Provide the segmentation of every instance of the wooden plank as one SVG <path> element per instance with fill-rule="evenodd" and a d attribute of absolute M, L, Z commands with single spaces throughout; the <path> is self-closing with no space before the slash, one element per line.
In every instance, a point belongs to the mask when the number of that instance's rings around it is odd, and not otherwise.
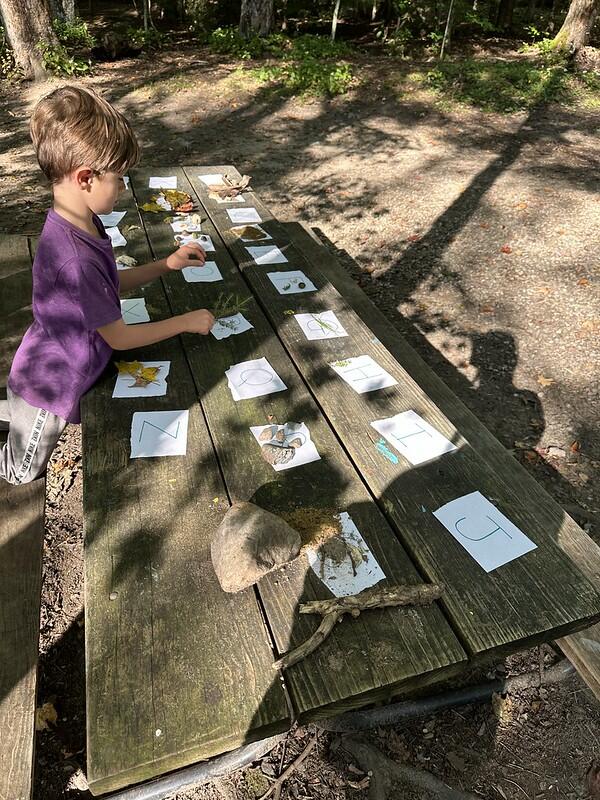
<path fill-rule="evenodd" d="M 26 330 L 32 321 L 31 306 L 31 261 L 28 246 L 27 237 L 15 235 L 0 235 L 0 291 L 2 314 L 0 314 L 0 386 L 5 387 L 13 356 Z"/>
<path fill-rule="evenodd" d="M 32 788 L 35 735 L 35 717 L 42 557 L 44 526 L 45 481 L 40 479 L 24 486 L 12 486 L 0 480 L 0 626 L 0 774 L 0 800 L 29 800 Z M 24 236 L 0 236 L 0 385 L 4 387 L 12 358 L 21 337 L 31 320 L 31 265 L 27 241 Z"/>
<path fill-rule="evenodd" d="M 115 372 L 111 369 L 83 401 L 86 656 L 88 779 L 93 794 L 115 790 L 223 752 L 289 727 L 289 713 L 281 684 L 271 679 L 272 649 L 254 593 L 249 591 L 233 596 L 221 592 L 211 566 L 209 546 L 212 534 L 229 505 L 180 341 L 176 339 L 117 356 L 122 359 L 171 360 L 166 397 L 112 400 Z M 131 418 L 134 411 L 189 409 L 187 456 L 143 459 L 129 459 Z M 153 321 L 170 315 L 160 281 L 131 294 L 144 297 Z M 126 233 L 127 251 L 142 263 L 152 260 L 142 229 Z M 132 197 L 121 205 L 130 211 L 121 225 L 140 224 Z"/>
<path fill-rule="evenodd" d="M 183 337 L 184 345 L 231 498 L 250 500 L 275 513 L 294 514 L 295 524 L 309 524 L 316 514 L 332 519 L 335 512 L 348 510 L 391 582 L 416 582 L 420 577 L 355 472 L 254 299 L 244 312 L 254 327 L 251 331 L 219 341 L 211 337 Z M 416 680 L 425 684 L 464 661 L 464 653 L 437 606 L 406 612 L 389 609 L 344 622 L 316 653 L 286 672 L 286 679 L 298 716 L 307 719 L 360 705 L 405 689 Z M 331 596 L 303 558 L 260 582 L 259 591 L 279 654 L 303 641 L 315 629 L 316 621 L 296 614 L 300 600 Z M 305 422 L 323 460 L 277 474 L 262 458 L 248 427 L 274 420 Z M 248 294 L 247 288 L 210 222 L 203 222 L 203 231 L 212 236 L 218 251 L 208 256 L 217 263 L 225 281 L 214 283 L 187 283 L 179 273 L 164 279 L 173 312 L 185 312 L 201 306 L 211 307 L 220 292 Z M 224 372 L 231 364 L 264 356 L 288 386 L 288 391 L 235 403 L 226 384 Z M 155 255 L 163 256 L 173 248 L 173 234 L 161 215 L 143 214 L 143 220 Z M 135 170 L 131 180 L 139 203 L 149 200 L 148 170 Z M 181 170 L 169 167 L 168 174 L 178 176 L 178 187 L 191 191 Z"/>
<path fill-rule="evenodd" d="M 290 222 L 282 225 L 293 244 L 302 249 L 309 262 L 318 263 L 322 272 L 366 322 L 380 340 L 443 411 L 451 421 L 474 444 L 495 455 L 495 470 L 505 478 L 514 474 L 527 491 L 533 503 L 542 504 L 547 503 L 547 495 L 543 488 L 519 462 L 509 456 L 502 445 L 421 358 L 370 300 L 308 226 Z M 596 697 L 600 700 L 600 623 L 560 639 L 556 642 L 576 668 Z M 600 583 L 600 554 L 597 548 L 589 548 L 584 537 L 570 535 L 572 521 L 563 510 L 566 532 L 561 545 L 596 586 Z"/>
<path fill-rule="evenodd" d="M 186 172 L 229 249 L 298 367 L 306 370 L 309 386 L 325 413 L 336 422 L 337 431 L 355 464 L 377 497 L 421 570 L 432 580 L 448 586 L 442 602 L 468 653 L 475 657 L 526 646 L 585 627 L 599 618 L 600 596 L 587 576 L 588 560 L 596 561 L 599 549 L 547 495 L 539 506 L 531 502 L 531 496 L 508 469 L 496 470 L 497 453 L 475 448 L 385 347 L 314 263 L 310 263 L 256 196 L 250 193 L 246 204 L 257 208 L 264 226 L 290 260 L 281 269 L 303 269 L 318 288 L 318 293 L 282 296 L 278 294 L 265 274 L 272 269 L 256 266 L 241 243 L 230 231 L 231 223 L 223 206 L 208 198 L 206 187 L 198 178 L 199 173 L 236 173 L 232 167 L 186 168 Z M 430 513 L 448 501 L 478 489 L 537 544 L 537 549 L 487 575 Z M 382 455 L 375 446 L 379 436 L 369 425 L 370 421 L 413 409 L 458 446 L 457 452 L 414 469 L 402 456 L 396 465 Z M 327 366 L 334 360 L 368 354 L 399 381 L 397 386 L 375 394 L 358 395 Z M 309 343 L 289 312 L 313 312 L 332 309 L 350 336 Z"/>

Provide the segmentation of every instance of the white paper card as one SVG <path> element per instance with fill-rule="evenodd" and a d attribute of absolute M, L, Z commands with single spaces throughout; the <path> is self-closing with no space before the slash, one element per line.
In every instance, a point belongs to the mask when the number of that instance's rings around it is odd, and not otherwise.
<path fill-rule="evenodd" d="M 415 412 L 411 410 L 396 415 L 392 417 L 371 422 L 371 426 L 381 434 L 399 452 L 413 465 L 417 465 L 429 461 L 449 452 L 456 450 L 456 446 L 447 439 Z"/>
<path fill-rule="evenodd" d="M 127 324 L 136 324 L 150 321 L 144 298 L 128 298 L 130 299 L 121 300 L 121 308 L 123 320 Z"/>
<path fill-rule="evenodd" d="M 334 543 L 327 545 L 327 540 L 316 549 L 308 547 L 306 551 L 309 563 L 313 571 L 334 595 L 338 597 L 357 594 L 365 589 L 375 585 L 386 577 L 347 511 L 337 515 L 341 525 L 341 533 L 334 538 L 336 551 L 332 552 Z"/>
<path fill-rule="evenodd" d="M 232 223 L 236 224 L 249 223 L 260 223 L 262 220 L 257 210 L 251 206 L 243 209 L 227 209 L 227 213 Z"/>
<path fill-rule="evenodd" d="M 229 387 L 235 401 L 252 398 L 286 390 L 287 386 L 272 368 L 267 359 L 262 358 L 239 363 L 230 367 L 226 372 Z"/>
<path fill-rule="evenodd" d="M 106 229 L 106 234 L 110 237 L 113 248 L 127 245 L 127 241 L 118 228 L 119 227 L 111 227 Z"/>
<path fill-rule="evenodd" d="M 149 178 L 149 188 L 160 189 L 177 189 L 177 176 L 154 176 Z"/>
<path fill-rule="evenodd" d="M 212 327 L 211 332 L 216 339 L 220 340 L 228 337 L 232 335 L 237 335 L 253 328 L 253 325 L 240 313 L 232 316 L 224 317 L 217 319 Z"/>
<path fill-rule="evenodd" d="M 181 271 L 184 277 L 187 282 L 214 282 L 224 280 L 215 261 L 206 261 L 204 265 L 200 266 L 191 266 L 184 267 Z"/>
<path fill-rule="evenodd" d="M 103 224 L 105 228 L 113 227 L 118 225 L 127 213 L 126 211 L 114 211 L 110 213 L 102 215 L 103 214 L 98 215 Z"/>
<path fill-rule="evenodd" d="M 132 419 L 131 438 L 131 458 L 186 455 L 189 410 L 177 410 L 174 411 L 135 412 Z"/>
<path fill-rule="evenodd" d="M 359 394 L 397 385 L 397 381 L 375 361 L 369 355 L 364 355 L 334 362 L 329 365 Z"/>
<path fill-rule="evenodd" d="M 263 458 L 270 463 L 275 471 L 281 471 L 319 460 L 320 456 L 314 444 L 311 439 L 308 427 L 303 423 L 288 422 L 283 425 L 274 424 L 261 426 L 252 426 L 250 430 L 263 451 Z M 265 455 L 265 449 L 268 449 L 269 453 Z"/>
<path fill-rule="evenodd" d="M 300 270 L 291 270 L 293 271 L 272 272 L 267 274 L 272 283 L 280 294 L 290 294 L 317 291 L 316 287 L 310 279 Z"/>
<path fill-rule="evenodd" d="M 246 248 L 253 259 L 257 264 L 266 264 L 287 263 L 288 260 L 278 247 L 271 245 L 248 247 Z"/>
<path fill-rule="evenodd" d="M 207 252 L 215 252 L 215 247 L 210 236 L 205 234 L 196 234 L 187 235 L 183 234 L 176 234 L 175 239 L 180 247 L 181 246 L 190 243 L 197 243 Z"/>
<path fill-rule="evenodd" d="M 212 197 L 210 198 L 216 200 L 216 202 L 220 204 L 231 203 L 245 203 L 245 199 L 242 194 L 238 194 L 232 197 Z"/>
<path fill-rule="evenodd" d="M 205 185 L 210 186 L 220 185 L 223 184 L 223 174 L 211 174 L 209 175 L 202 175 L 198 176 L 199 178 Z"/>
<path fill-rule="evenodd" d="M 201 231 L 201 223 L 191 221 L 188 215 L 176 217 L 170 224 L 175 233 L 181 233 L 185 231 L 190 233 L 193 232 L 197 232 Z"/>
<path fill-rule="evenodd" d="M 485 571 L 489 572 L 537 548 L 536 544 L 532 541 L 479 492 L 477 491 L 448 502 L 433 514 L 478 563 Z"/>
<path fill-rule="evenodd" d="M 164 396 L 167 392 L 167 384 L 166 379 L 170 369 L 170 361 L 145 361 L 141 363 L 143 368 L 150 367 L 158 367 L 159 371 L 154 381 L 145 386 L 135 386 L 135 377 L 130 374 L 118 374 L 112 397 L 117 398 Z"/>
<path fill-rule="evenodd" d="M 333 311 L 326 311 L 313 314 L 295 314 L 294 318 L 300 326 L 307 339 L 312 340 L 317 340 L 344 337 L 348 335 L 342 325 L 337 318 Z"/>
<path fill-rule="evenodd" d="M 259 225 L 255 224 L 245 226 L 233 227 L 230 230 L 243 242 L 247 242 L 267 240 L 271 240 L 273 237 Z M 252 230 L 256 231 L 261 235 L 257 236 L 248 235 L 248 227 Z"/>

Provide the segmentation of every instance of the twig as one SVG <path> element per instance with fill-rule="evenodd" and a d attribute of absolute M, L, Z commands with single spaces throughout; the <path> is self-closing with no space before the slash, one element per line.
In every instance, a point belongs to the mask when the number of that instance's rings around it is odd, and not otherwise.
<path fill-rule="evenodd" d="M 322 614 L 323 618 L 315 633 L 299 646 L 285 655 L 274 664 L 277 669 L 286 669 L 304 658 L 315 650 L 329 635 L 338 621 L 346 612 L 357 618 L 363 610 L 393 606 L 420 605 L 427 605 L 440 597 L 443 591 L 443 586 L 434 584 L 419 584 L 414 586 L 395 586 L 378 589 L 366 590 L 356 595 L 324 600 L 311 601 L 300 605 L 299 614 Z"/>
<path fill-rule="evenodd" d="M 503 779 L 517 787 L 525 796 L 525 797 L 529 799 L 529 796 L 525 790 L 515 781 L 503 775 Z"/>
<path fill-rule="evenodd" d="M 399 585 L 367 590 L 355 595 L 307 602 L 300 605 L 299 614 L 310 614 L 349 613 L 357 617 L 361 611 L 379 607 L 413 605 L 429 604 L 440 597 L 444 587 L 438 584 L 417 584 L 415 585 Z"/>
<path fill-rule="evenodd" d="M 302 762 L 306 759 L 309 754 L 316 745 L 318 741 L 318 733 L 316 733 L 312 740 L 308 743 L 302 752 L 285 770 L 275 781 L 271 786 L 258 800 L 266 800 L 274 792 L 281 787 L 289 775 L 299 767 Z"/>
<path fill-rule="evenodd" d="M 355 737 L 342 739 L 339 745 L 354 757 L 364 771 L 371 775 L 369 794 L 370 800 L 386 800 L 393 787 L 394 781 L 399 781 L 423 791 L 429 792 L 442 800 L 481 800 L 480 796 L 452 788 L 429 772 L 398 763 L 387 757 L 376 747 L 361 739 Z"/>
<path fill-rule="evenodd" d="M 279 775 L 281 776 L 283 769 L 283 765 L 285 760 L 287 745 L 287 737 L 283 742 L 282 750 L 279 767 Z M 275 789 L 274 796 L 274 800 L 280 800 L 282 785 L 278 784 Z"/>

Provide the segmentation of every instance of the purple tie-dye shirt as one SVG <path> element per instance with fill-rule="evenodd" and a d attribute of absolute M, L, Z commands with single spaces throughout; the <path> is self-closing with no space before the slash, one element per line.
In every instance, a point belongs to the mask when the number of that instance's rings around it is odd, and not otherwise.
<path fill-rule="evenodd" d="M 33 323 L 26 333 L 14 357 L 8 381 L 11 390 L 32 406 L 43 408 L 70 422 L 80 422 L 79 399 L 99 378 L 111 358 L 112 350 L 96 329 L 121 318 L 118 275 L 111 243 L 99 218 L 93 217 L 101 238 L 97 238 L 76 227 L 51 209 L 48 213 L 38 244 L 33 265 Z"/>

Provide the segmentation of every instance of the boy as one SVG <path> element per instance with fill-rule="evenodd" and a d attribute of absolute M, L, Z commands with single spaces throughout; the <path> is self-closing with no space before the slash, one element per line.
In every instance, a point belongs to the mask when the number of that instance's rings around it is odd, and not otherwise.
<path fill-rule="evenodd" d="M 113 349 L 125 350 L 155 343 L 184 332 L 208 334 L 215 320 L 205 308 L 157 322 L 127 326 L 122 320 L 119 295 L 191 263 L 204 264 L 206 254 L 198 244 L 185 245 L 165 259 L 118 273 L 110 241 L 97 215 L 111 212 L 120 192 L 124 189 L 123 174 L 137 163 L 139 156 L 138 142 L 126 118 L 93 91 L 67 85 L 52 92 L 37 104 L 30 123 L 30 132 L 40 167 L 53 186 L 53 207 L 49 210 L 36 252 L 33 267 L 33 321 L 15 355 L 8 380 L 7 401 L 0 401 L 0 428 L 8 429 L 8 440 L 0 451 L 0 478 L 14 484 L 26 483 L 41 475 L 67 422 L 80 423 L 79 399 L 97 381 L 111 359 Z"/>

